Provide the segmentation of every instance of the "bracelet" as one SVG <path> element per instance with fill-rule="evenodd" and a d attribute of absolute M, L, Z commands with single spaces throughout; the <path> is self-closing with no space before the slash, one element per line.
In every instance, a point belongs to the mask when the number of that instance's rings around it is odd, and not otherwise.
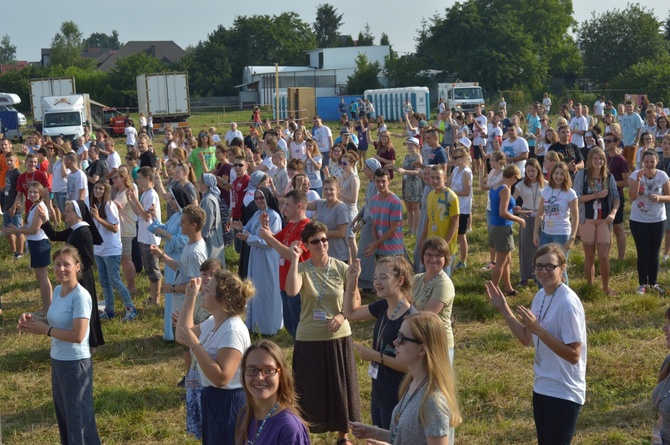
<path fill-rule="evenodd" d="M 346 316 L 345 316 L 343 311 L 340 311 L 338 315 L 343 315 L 341 316 L 345 319 L 343 320 L 347 320 Z"/>
<path fill-rule="evenodd" d="M 160 260 L 164 257 L 165 253 L 165 251 L 163 251 L 159 257 L 158 259 Z"/>
<path fill-rule="evenodd" d="M 380 353 L 380 363 L 383 365 L 384 364 L 383 359 L 383 354 L 381 350 Z"/>
<path fill-rule="evenodd" d="M 190 347 L 190 352 L 193 353 L 193 352 L 197 346 L 202 346 L 202 343 L 198 342 L 200 343 L 198 343 L 191 348 Z"/>
<path fill-rule="evenodd" d="M 54 327 L 50 327 L 47 333 L 47 336 L 50 337 L 51 337 L 51 332 L 53 328 Z"/>

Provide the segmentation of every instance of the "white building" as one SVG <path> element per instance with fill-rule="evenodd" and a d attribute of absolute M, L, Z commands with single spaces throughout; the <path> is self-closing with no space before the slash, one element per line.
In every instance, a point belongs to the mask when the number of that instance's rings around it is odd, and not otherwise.
<path fill-rule="evenodd" d="M 365 54 L 370 63 L 379 62 L 383 69 L 384 63 L 384 57 L 389 55 L 390 49 L 388 45 L 378 46 L 342 47 L 317 49 L 306 51 L 309 62 L 309 66 L 278 66 L 279 88 L 279 93 L 286 93 L 288 88 L 295 87 L 313 87 L 317 98 L 344 94 L 348 76 L 352 75 L 356 68 L 356 59 L 359 54 Z M 244 68 L 243 77 L 243 84 L 236 86 L 241 88 L 239 95 L 241 103 L 273 104 L 275 96 L 275 66 L 249 66 Z"/>

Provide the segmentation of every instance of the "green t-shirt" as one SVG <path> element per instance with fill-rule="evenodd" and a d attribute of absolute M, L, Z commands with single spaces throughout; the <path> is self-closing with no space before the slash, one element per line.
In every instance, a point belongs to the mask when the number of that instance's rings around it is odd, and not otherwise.
<path fill-rule="evenodd" d="M 189 162 L 194 166 L 196 178 L 200 178 L 204 172 L 203 165 L 203 160 L 200 159 L 199 154 L 203 152 L 204 162 L 209 172 L 212 173 L 215 168 L 216 164 L 216 148 L 212 146 L 213 147 L 203 148 L 199 147 L 194 149 L 191 153 L 189 157 Z"/>

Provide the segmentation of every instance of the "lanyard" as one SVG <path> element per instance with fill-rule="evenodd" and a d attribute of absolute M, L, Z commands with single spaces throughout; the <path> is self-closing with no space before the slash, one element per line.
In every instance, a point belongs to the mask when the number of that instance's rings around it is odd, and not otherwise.
<path fill-rule="evenodd" d="M 382 352 L 383 341 L 382 337 L 385 330 L 388 326 L 390 322 L 394 320 L 398 312 L 404 304 L 406 300 L 405 297 L 403 297 L 386 323 L 384 323 L 382 315 L 382 320 L 377 331 L 377 336 L 376 349 L 380 352 Z"/>
<path fill-rule="evenodd" d="M 546 292 L 543 298 L 541 306 L 537 316 L 538 321 L 541 326 L 546 318 L 548 312 L 552 303 L 553 303 L 556 292 L 562 285 L 561 283 L 557 288 L 551 295 L 549 304 L 547 305 L 547 309 L 543 312 L 545 301 L 547 297 Z M 539 348 L 540 340 L 538 336 L 537 340 L 536 353 L 539 353 Z"/>
<path fill-rule="evenodd" d="M 257 432 L 253 441 L 249 440 L 248 443 L 250 445 L 254 445 L 256 444 L 263 429 L 267 421 L 274 413 L 278 407 L 279 406 L 279 402 L 277 402 L 270 411 L 264 418 Z"/>
<path fill-rule="evenodd" d="M 404 394 L 402 399 L 399 404 L 397 413 L 395 417 L 395 424 L 392 432 L 391 432 L 389 444 L 393 445 L 394 444 L 399 428 L 399 422 L 403 412 L 411 402 L 416 395 L 427 382 L 429 378 L 426 376 L 421 383 L 410 396 L 403 409 L 403 403 L 407 394 L 407 392 Z"/>
<path fill-rule="evenodd" d="M 318 290 L 317 285 L 317 277 L 315 269 L 312 261 L 310 258 L 310 268 L 313 280 L 314 286 L 317 291 L 317 298 L 318 306 L 322 308 L 322 301 L 324 296 L 325 290 L 329 275 L 331 264 L 331 259 L 329 258 L 325 276 L 322 283 L 321 290 Z"/>

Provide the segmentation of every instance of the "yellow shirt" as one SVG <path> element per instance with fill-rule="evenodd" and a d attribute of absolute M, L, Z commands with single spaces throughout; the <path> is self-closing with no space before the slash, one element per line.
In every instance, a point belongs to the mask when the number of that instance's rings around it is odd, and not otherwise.
<path fill-rule="evenodd" d="M 458 196 L 450 189 L 447 188 L 443 191 L 439 192 L 433 190 L 428 194 L 426 210 L 427 208 L 428 223 L 426 237 L 439 237 L 445 240 L 451 226 L 451 217 L 460 215 Z M 449 243 L 450 254 L 454 254 L 457 249 L 457 235 Z"/>

